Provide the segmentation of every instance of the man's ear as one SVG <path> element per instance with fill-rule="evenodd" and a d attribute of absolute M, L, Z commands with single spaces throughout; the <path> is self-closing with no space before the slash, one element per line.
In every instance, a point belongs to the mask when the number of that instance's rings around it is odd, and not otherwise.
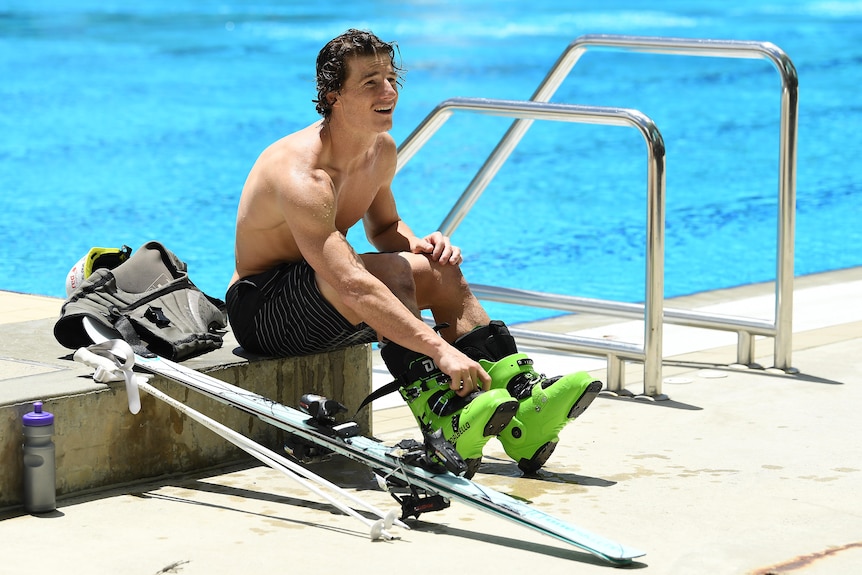
<path fill-rule="evenodd" d="M 330 92 L 325 95 L 328 105 L 332 105 L 336 102 L 337 98 L 336 92 Z"/>

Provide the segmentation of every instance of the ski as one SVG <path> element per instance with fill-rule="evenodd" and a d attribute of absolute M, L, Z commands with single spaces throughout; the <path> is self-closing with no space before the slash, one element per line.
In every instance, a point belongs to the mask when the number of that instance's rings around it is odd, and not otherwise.
<path fill-rule="evenodd" d="M 221 436 L 271 468 L 284 474 L 309 491 L 324 499 L 345 514 L 357 519 L 370 529 L 369 534 L 372 540 L 383 539 L 388 540 L 397 539 L 389 531 L 393 524 L 408 529 L 407 525 L 395 518 L 395 511 L 384 512 L 298 464 L 274 452 L 199 412 L 192 409 L 185 404 L 146 383 L 149 376 L 132 372 L 135 357 L 131 346 L 121 340 L 111 340 L 88 348 L 80 348 L 73 354 L 73 359 L 95 369 L 94 379 L 101 382 L 125 380 L 131 413 L 136 414 L 140 411 L 139 389 L 168 404 L 179 412 Z M 380 519 L 374 521 L 368 519 L 334 496 L 339 496 L 365 508 Z"/>
<path fill-rule="evenodd" d="M 443 466 L 418 466 L 411 463 L 418 452 L 426 452 L 420 443 L 402 442 L 395 446 L 389 446 L 375 439 L 358 434 L 358 427 L 354 421 L 332 426 L 323 418 L 318 418 L 156 355 L 146 356 L 135 353 L 135 366 L 148 372 L 161 376 L 218 401 L 236 408 L 278 428 L 325 452 L 330 451 L 366 465 L 377 473 L 379 482 L 402 506 L 403 518 L 447 507 L 453 500 L 516 523 L 562 541 L 616 565 L 626 565 L 645 553 L 573 525 L 509 496 L 447 471 Z M 90 324 L 88 331 L 96 344 L 112 339 L 115 335 L 96 328 L 95 324 Z"/>

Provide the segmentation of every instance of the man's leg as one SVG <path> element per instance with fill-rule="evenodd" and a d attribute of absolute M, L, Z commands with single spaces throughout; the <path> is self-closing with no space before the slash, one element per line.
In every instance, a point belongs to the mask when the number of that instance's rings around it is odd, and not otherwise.
<path fill-rule="evenodd" d="M 508 425 L 518 408 L 518 403 L 503 389 L 474 394 L 464 398 L 458 396 L 450 389 L 448 378 L 427 357 L 391 342 L 381 348 L 381 355 L 392 375 L 402 380 L 403 384 L 399 391 L 423 431 L 428 432 L 440 430 L 446 440 L 450 441 L 468 464 L 467 478 L 476 472 L 481 461 L 483 447 L 492 436 L 497 435 Z M 407 253 L 389 254 L 364 254 L 362 258 L 368 270 L 385 284 L 418 317 L 421 309 L 431 309 L 437 324 L 447 322 L 451 327 L 441 330 L 441 335 L 450 341 L 489 321 L 487 314 L 470 291 L 458 267 L 438 264 L 421 255 Z"/>
<path fill-rule="evenodd" d="M 471 473 L 477 468 L 488 432 L 496 432 L 506 451 L 525 473 L 534 473 L 545 464 L 557 445 L 559 433 L 565 425 L 583 413 L 601 389 L 601 384 L 584 372 L 549 378 L 534 372 L 530 358 L 518 350 L 505 325 L 500 322 L 491 323 L 489 317 L 471 291 L 458 266 L 440 265 L 423 255 L 399 253 L 395 254 L 368 254 L 362 256 L 368 270 L 385 283 L 415 315 L 422 309 L 431 309 L 437 323 L 446 322 L 451 326 L 440 333 L 457 348 L 480 363 L 492 378 L 492 389 L 482 396 L 490 404 L 474 411 L 478 424 L 469 426 L 484 432 L 470 441 L 460 438 L 460 430 L 449 436 L 464 458 L 473 459 Z M 391 343 L 380 351 L 393 376 L 407 376 L 408 385 L 400 390 L 422 428 L 463 430 L 461 418 L 465 407 L 448 387 L 437 369 L 425 372 L 413 366 L 422 366 L 424 357 Z"/>
<path fill-rule="evenodd" d="M 440 265 L 422 255 L 402 253 L 398 254 L 378 254 L 384 258 L 369 257 L 366 261 L 369 270 L 382 280 L 409 308 L 431 309 L 437 323 L 447 322 L 451 327 L 440 333 L 467 355 L 480 362 L 492 377 L 492 390 L 483 394 L 489 402 L 494 394 L 505 393 L 519 402 L 517 413 L 498 435 L 508 455 L 514 459 L 525 473 L 534 473 L 545 464 L 557 445 L 559 433 L 565 425 L 583 413 L 600 391 L 602 385 L 585 372 L 581 372 L 549 378 L 535 372 L 527 355 L 518 352 L 515 342 L 502 322 L 491 323 L 487 313 L 472 293 L 458 266 Z M 421 425 L 438 428 L 453 409 L 456 414 L 463 408 L 446 385 L 434 386 L 440 374 L 435 372 L 416 380 L 416 385 L 402 389 L 402 393 Z M 407 371 L 407 366 L 421 362 L 422 358 L 396 346 L 382 352 L 395 376 Z M 484 409 L 485 413 L 496 413 L 489 423 L 508 422 L 512 405 L 504 402 L 505 397 L 494 397 L 493 409 Z M 480 460 L 482 441 L 477 441 L 470 456 L 476 469 Z"/>
<path fill-rule="evenodd" d="M 441 336 L 451 343 L 457 338 L 480 326 L 488 325 L 490 319 L 480 302 L 472 293 L 458 265 L 442 265 L 423 255 L 403 252 L 388 254 L 365 254 L 361 256 L 368 270 L 390 288 L 393 293 L 410 309 L 418 316 L 420 310 L 429 309 L 432 313 L 437 324 L 448 324 L 448 328 L 440 329 Z"/>
<path fill-rule="evenodd" d="M 390 290 L 416 317 L 420 317 L 420 310 L 417 305 L 415 282 L 409 261 L 402 257 L 397 253 L 371 253 L 359 255 L 364 265 L 369 272 L 383 282 Z M 314 276 L 322 296 L 340 313 L 349 321 L 355 325 L 363 321 L 359 315 L 344 304 L 336 290 L 318 276 Z"/>

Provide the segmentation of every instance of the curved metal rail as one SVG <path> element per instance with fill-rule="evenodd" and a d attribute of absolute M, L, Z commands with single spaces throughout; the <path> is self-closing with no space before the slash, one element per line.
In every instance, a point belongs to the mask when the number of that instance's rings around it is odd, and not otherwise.
<path fill-rule="evenodd" d="M 775 314 L 773 322 L 713 314 L 709 315 L 688 310 L 664 309 L 664 322 L 738 332 L 737 362 L 751 365 L 754 355 L 754 334 L 774 337 L 774 366 L 791 373 L 792 319 L 798 108 L 798 76 L 792 61 L 781 49 L 769 42 L 718 40 L 590 34 L 575 39 L 563 53 L 532 96 L 532 102 L 548 102 L 587 49 L 609 49 L 677 55 L 769 60 L 781 76 L 781 107 L 779 145 L 778 226 Z M 572 311 L 599 311 L 622 317 L 647 317 L 653 308 L 649 303 L 657 296 L 649 291 L 656 286 L 648 279 L 645 305 L 630 304 L 476 285 L 472 286 L 478 298 Z M 440 227 L 442 232 L 451 235 L 504 163 L 534 120 L 520 117 L 512 125 L 447 215 Z M 399 170 L 408 161 L 448 117 L 434 111 L 405 141 L 399 149 Z M 661 374 L 647 374 L 645 369 L 644 394 L 658 397 L 661 393 Z M 521 337 L 555 347 L 562 347 L 556 335 L 535 333 Z M 610 389 L 621 389 L 621 382 L 611 376 L 619 366 L 609 364 L 608 385 Z M 648 265 L 653 256 L 648 252 Z"/>
<path fill-rule="evenodd" d="M 399 169 L 439 130 L 455 111 L 463 111 L 511 117 L 634 127 L 640 132 L 647 145 L 647 170 L 646 293 L 650 294 L 640 311 L 645 323 L 643 348 L 630 344 L 613 343 L 598 339 L 546 334 L 512 328 L 511 332 L 525 342 L 537 342 L 546 347 L 558 347 L 571 351 L 605 355 L 608 359 L 608 388 L 621 391 L 623 377 L 622 360 L 644 361 L 645 394 L 660 395 L 661 376 L 664 258 L 665 148 L 663 138 L 653 121 L 639 111 L 631 109 L 534 102 L 465 98 L 454 98 L 440 103 L 414 131 L 399 151 Z M 472 286 L 478 298 L 488 294 L 482 286 Z"/>

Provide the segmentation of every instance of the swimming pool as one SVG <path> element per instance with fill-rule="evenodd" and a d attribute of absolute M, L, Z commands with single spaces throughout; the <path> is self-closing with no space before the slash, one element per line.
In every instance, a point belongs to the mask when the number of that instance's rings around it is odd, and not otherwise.
<path fill-rule="evenodd" d="M 221 297 L 231 272 L 234 211 L 244 178 L 260 150 L 279 137 L 314 121 L 314 58 L 322 44 L 348 27 L 370 28 L 386 40 L 398 40 L 407 74 L 392 134 L 400 143 L 441 100 L 456 96 L 528 99 L 570 41 L 587 32 L 772 41 L 790 54 L 800 74 L 800 103 L 795 268 L 797 275 L 862 265 L 860 157 L 862 108 L 853 94 L 862 83 L 862 1 L 668 2 L 647 11 L 636 0 L 604 2 L 600 9 L 559 8 L 554 1 L 357 1 L 345 6 L 308 6 L 304 3 L 262 0 L 251 5 L 183 0 L 154 0 L 135 8 L 119 2 L 9 2 L 0 13 L 1 102 L 0 179 L 3 183 L 0 258 L 6 271 L 0 289 L 62 297 L 65 273 L 92 245 L 137 247 L 152 238 L 163 242 L 189 264 L 192 279 L 208 293 Z M 779 91 L 777 75 L 769 62 L 598 52 L 586 54 L 553 101 L 637 108 L 655 120 L 667 144 L 666 297 L 774 279 Z M 645 170 L 643 141 L 635 131 L 622 128 L 538 122 L 453 236 L 466 252 L 465 271 L 473 282 L 625 301 L 643 300 Z M 395 178 L 402 216 L 419 232 L 435 230 L 511 121 L 459 114 Z M 491 304 L 493 313 L 511 321 L 544 317 L 555 312 Z M 369 249 L 357 228 L 349 237 L 360 251 Z"/>

